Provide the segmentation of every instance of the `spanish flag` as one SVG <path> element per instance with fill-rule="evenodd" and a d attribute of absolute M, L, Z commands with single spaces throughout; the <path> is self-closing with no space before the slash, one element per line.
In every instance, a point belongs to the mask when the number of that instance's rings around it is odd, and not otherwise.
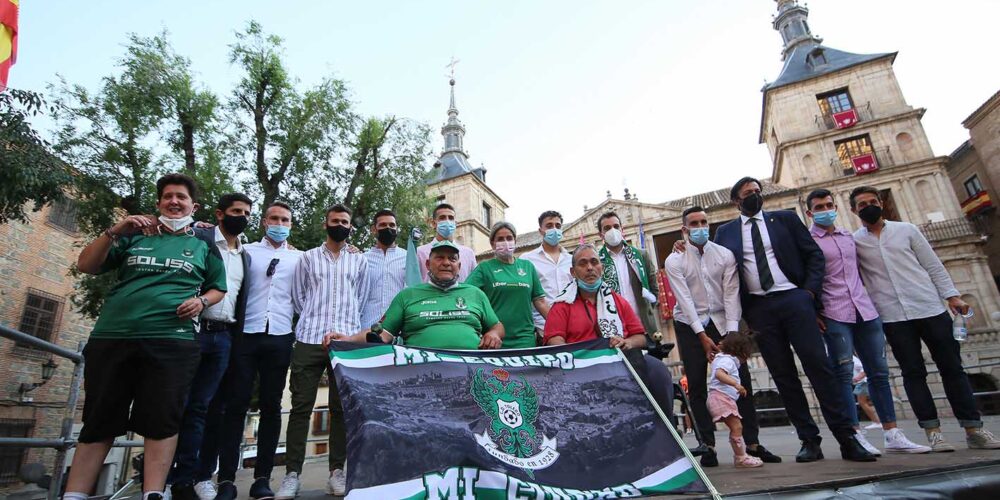
<path fill-rule="evenodd" d="M 18 14 L 19 0 L 0 0 L 0 91 L 4 90 L 7 86 L 8 74 L 11 66 L 16 62 L 17 48 L 18 20 Z"/>

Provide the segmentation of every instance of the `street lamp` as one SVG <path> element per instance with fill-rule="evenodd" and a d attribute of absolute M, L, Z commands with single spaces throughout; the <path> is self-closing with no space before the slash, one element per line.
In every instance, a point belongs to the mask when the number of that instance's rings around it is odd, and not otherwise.
<path fill-rule="evenodd" d="M 42 386 L 52 378 L 58 366 L 51 357 L 42 366 L 42 382 L 26 383 L 22 383 L 18 390 L 21 402 L 26 402 L 31 401 L 31 398 L 26 394 Z"/>

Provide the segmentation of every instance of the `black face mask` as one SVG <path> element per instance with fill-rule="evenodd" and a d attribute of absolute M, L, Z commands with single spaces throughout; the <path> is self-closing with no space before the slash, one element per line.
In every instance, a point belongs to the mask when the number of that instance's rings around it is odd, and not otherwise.
<path fill-rule="evenodd" d="M 221 222 L 221 226 L 225 230 L 227 234 L 234 236 L 241 234 L 245 229 L 250 221 L 247 216 L 235 216 L 226 214 Z"/>
<path fill-rule="evenodd" d="M 858 216 L 865 222 L 869 224 L 875 224 L 882 216 L 882 207 L 875 205 L 869 205 L 865 207 L 858 211 Z"/>
<path fill-rule="evenodd" d="M 338 243 L 345 241 L 348 237 L 350 233 L 350 228 L 344 226 L 338 225 L 326 227 L 327 234 L 332 240 Z"/>
<path fill-rule="evenodd" d="M 398 233 L 397 229 L 391 228 L 382 228 L 377 231 L 377 238 L 378 242 L 385 246 L 391 246 L 395 241 L 397 239 Z"/>
<path fill-rule="evenodd" d="M 743 214 L 749 216 L 757 214 L 762 208 L 764 200 L 760 193 L 753 193 L 745 198 L 739 203 Z"/>

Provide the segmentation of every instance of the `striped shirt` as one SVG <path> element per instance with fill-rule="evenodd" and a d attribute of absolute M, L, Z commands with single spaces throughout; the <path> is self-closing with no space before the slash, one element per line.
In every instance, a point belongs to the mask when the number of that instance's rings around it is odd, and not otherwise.
<path fill-rule="evenodd" d="M 823 308 L 820 313 L 823 317 L 844 323 L 857 323 L 859 314 L 862 321 L 870 321 L 879 317 L 872 301 L 862 282 L 859 271 L 855 241 L 850 232 L 843 229 L 835 228 L 832 234 L 813 223 L 810 229 L 810 233 L 824 254 L 826 267 L 821 297 Z"/>
<path fill-rule="evenodd" d="M 299 318 L 295 329 L 297 341 L 306 344 L 321 344 L 325 334 L 331 332 L 352 335 L 361 330 L 360 315 L 361 307 L 367 300 L 369 289 L 365 255 L 349 253 L 346 248 L 336 256 L 324 245 L 307 251 L 303 254 L 295 271 L 292 286 L 292 301 Z"/>
<path fill-rule="evenodd" d="M 384 252 L 376 246 L 372 248 L 364 254 L 367 264 L 367 271 L 369 291 L 367 301 L 362 305 L 361 320 L 362 329 L 369 328 L 375 323 L 380 321 L 394 298 L 405 286 L 406 264 L 406 251 L 396 246 L 392 246 Z"/>

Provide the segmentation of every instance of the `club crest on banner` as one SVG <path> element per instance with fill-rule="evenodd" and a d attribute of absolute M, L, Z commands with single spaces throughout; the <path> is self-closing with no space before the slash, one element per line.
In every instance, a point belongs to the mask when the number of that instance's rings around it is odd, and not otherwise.
<path fill-rule="evenodd" d="M 538 414 L 538 404 L 536 392 L 523 376 L 516 380 L 512 380 L 509 372 L 500 368 L 494 369 L 491 373 L 479 367 L 474 375 L 471 386 L 471 395 L 491 421 L 483 433 L 475 435 L 476 442 L 487 451 L 490 455 L 504 463 L 523 469 L 530 475 L 532 470 L 543 469 L 553 464 L 559 457 L 556 440 L 543 435 L 539 436 L 534 424 Z"/>

